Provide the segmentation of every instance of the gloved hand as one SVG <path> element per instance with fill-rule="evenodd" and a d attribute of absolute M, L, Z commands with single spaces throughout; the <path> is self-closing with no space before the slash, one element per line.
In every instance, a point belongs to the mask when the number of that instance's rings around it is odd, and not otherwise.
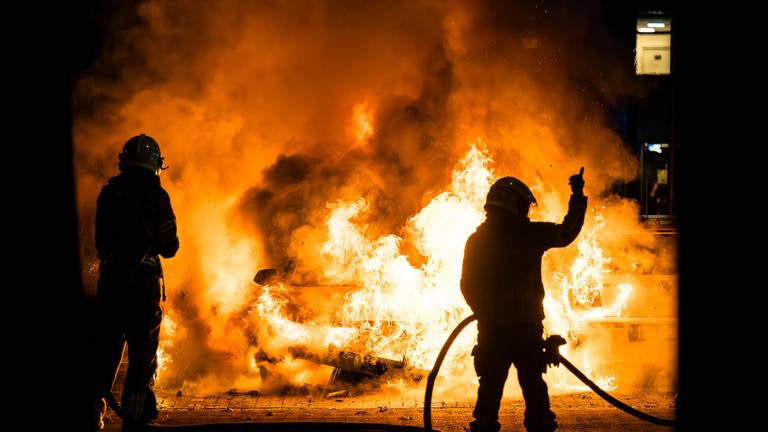
<path fill-rule="evenodd" d="M 569 179 L 569 184 L 571 188 L 573 195 L 579 196 L 583 196 L 583 190 L 585 182 L 584 183 L 583 175 L 584 171 L 584 167 L 581 167 L 579 174 L 572 175 Z"/>
<path fill-rule="evenodd" d="M 560 362 L 559 346 L 564 345 L 568 342 L 560 335 L 550 335 L 544 342 L 544 357 L 546 365 L 552 367 L 558 366 Z"/>

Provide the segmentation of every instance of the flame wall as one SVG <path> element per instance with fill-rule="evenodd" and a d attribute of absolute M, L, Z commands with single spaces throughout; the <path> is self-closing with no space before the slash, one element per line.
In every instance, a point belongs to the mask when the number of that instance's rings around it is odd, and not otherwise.
<path fill-rule="evenodd" d="M 301 361 L 277 363 L 268 380 L 258 372 L 255 360 L 284 355 L 286 347 L 274 329 L 263 326 L 263 292 L 250 280 L 257 269 L 270 266 L 289 273 L 294 286 L 359 281 L 354 275 L 329 274 L 327 217 L 341 204 L 363 199 L 367 208 L 353 219 L 371 240 L 393 233 L 402 239 L 396 246 L 413 268 L 427 262 L 407 221 L 451 185 L 453 170 L 478 138 L 485 144 L 496 174 L 513 174 L 531 185 L 541 204 L 533 219 L 558 220 L 564 215 L 568 194 L 567 178 L 584 165 L 592 212 L 598 210 L 605 225 L 590 240 L 611 257 L 611 272 L 657 266 L 651 236 L 635 236 L 630 244 L 621 233 L 637 231 L 635 204 L 608 195 L 613 182 L 628 181 L 636 176 L 637 162 L 606 122 L 605 106 L 620 97 L 641 92 L 631 80 L 632 65 L 616 54 L 624 47 L 605 33 L 598 4 L 572 1 L 540 3 L 412 1 L 394 2 L 232 2 L 146 1 L 106 14 L 104 24 L 110 30 L 102 56 L 79 82 L 74 97 L 76 162 L 83 254 L 92 294 L 95 284 L 95 253 L 92 240 L 95 199 L 101 185 L 116 172 L 116 156 L 126 139 L 143 131 L 157 139 L 171 168 L 160 176 L 172 199 L 180 230 L 181 248 L 176 258 L 165 261 L 169 299 L 164 335 L 164 366 L 159 384 L 209 391 L 245 386 L 269 390 L 287 383 L 323 382 L 329 370 Z M 547 255 L 546 286 L 561 286 L 579 253 L 576 245 Z M 323 310 L 341 309 L 347 300 L 338 294 Z M 300 303 L 291 316 L 299 321 L 312 300 Z M 314 334 L 319 346 L 334 335 Z"/>

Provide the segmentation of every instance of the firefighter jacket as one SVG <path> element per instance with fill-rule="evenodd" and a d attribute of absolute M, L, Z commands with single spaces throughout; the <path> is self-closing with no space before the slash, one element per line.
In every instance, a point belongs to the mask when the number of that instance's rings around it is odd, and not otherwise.
<path fill-rule="evenodd" d="M 462 293 L 480 322 L 498 326 L 507 326 L 519 323 L 539 322 L 544 319 L 543 303 L 544 291 L 541 275 L 541 258 L 548 248 L 567 246 L 576 238 L 582 227 L 586 210 L 587 197 L 571 195 L 568 212 L 561 224 L 538 222 L 532 222 L 527 218 L 518 217 L 500 209 L 491 208 L 486 219 L 468 239 L 465 246 L 461 283 Z"/>
<path fill-rule="evenodd" d="M 141 262 L 159 267 L 158 255 L 167 258 L 174 257 L 179 247 L 175 215 L 172 209 L 168 193 L 161 187 L 159 177 L 146 169 L 128 166 L 118 175 L 112 178 L 102 189 L 97 199 L 96 228 L 95 236 L 97 253 L 102 265 L 113 263 L 120 268 L 134 268 Z"/>

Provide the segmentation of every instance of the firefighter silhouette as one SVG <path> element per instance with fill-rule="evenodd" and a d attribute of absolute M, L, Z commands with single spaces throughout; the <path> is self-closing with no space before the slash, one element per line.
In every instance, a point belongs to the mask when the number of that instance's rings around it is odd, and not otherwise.
<path fill-rule="evenodd" d="M 169 196 L 160 184 L 159 171 L 165 169 L 158 144 L 152 137 L 142 134 L 128 139 L 119 155 L 120 174 L 110 179 L 98 195 L 96 217 L 96 248 L 100 262 L 97 290 L 97 318 L 94 347 L 94 429 L 104 428 L 103 417 L 106 410 L 104 398 L 111 389 L 126 342 L 128 347 L 128 367 L 121 402 L 124 413 L 129 419 L 123 421 L 123 430 L 127 430 L 139 423 L 152 422 L 157 416 L 156 399 L 152 389 L 157 363 L 157 353 L 162 312 L 160 308 L 162 269 L 159 257 L 169 258 L 175 255 L 179 247 L 176 223 Z M 165 299 L 164 283 L 161 295 Z"/>
<path fill-rule="evenodd" d="M 556 416 L 550 409 L 547 386 L 541 375 L 546 371 L 546 360 L 543 350 L 544 289 L 541 277 L 541 259 L 546 249 L 567 246 L 578 236 L 584 221 L 587 199 L 583 194 L 583 166 L 579 173 L 570 177 L 571 195 L 567 214 L 561 224 L 530 221 L 528 217 L 529 207 L 537 202 L 528 187 L 515 177 L 504 177 L 495 182 L 488 193 L 485 208 L 488 217 L 466 241 L 460 289 L 478 320 L 478 343 L 472 351 L 475 369 L 479 379 L 478 395 L 470 428 L 472 432 L 499 431 L 498 415 L 504 386 L 511 364 L 515 366 L 525 402 L 524 425 L 527 430 L 536 432 L 553 431 L 557 428 Z"/>

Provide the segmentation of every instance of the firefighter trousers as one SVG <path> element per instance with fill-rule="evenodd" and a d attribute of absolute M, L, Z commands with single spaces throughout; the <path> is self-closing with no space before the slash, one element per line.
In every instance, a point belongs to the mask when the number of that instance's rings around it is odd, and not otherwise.
<path fill-rule="evenodd" d="M 473 350 L 475 370 L 479 378 L 478 398 L 473 413 L 474 420 L 470 425 L 470 432 L 495 432 L 499 430 L 498 414 L 505 384 L 511 365 L 515 366 L 525 402 L 524 425 L 529 432 L 550 432 L 556 429 L 555 415 L 550 409 L 547 385 L 541 375 L 547 370 L 542 349 L 542 338 L 543 328 L 541 323 L 524 323 L 501 327 L 485 325 L 478 322 L 478 344 Z"/>
<path fill-rule="evenodd" d="M 154 377 L 157 367 L 157 353 L 162 315 L 158 299 L 154 293 L 159 291 L 158 275 L 149 269 L 142 269 L 136 273 L 127 290 L 110 286 L 108 277 L 99 278 L 99 303 L 97 307 L 96 339 L 94 343 L 94 396 L 97 400 L 110 391 L 115 379 L 126 342 L 128 349 L 128 367 L 123 389 L 121 404 L 126 414 L 141 422 L 149 422 L 157 417 L 156 399 L 153 391 Z M 151 295 L 131 296 L 131 292 L 150 291 Z M 132 301 L 137 297 L 142 301 Z"/>

